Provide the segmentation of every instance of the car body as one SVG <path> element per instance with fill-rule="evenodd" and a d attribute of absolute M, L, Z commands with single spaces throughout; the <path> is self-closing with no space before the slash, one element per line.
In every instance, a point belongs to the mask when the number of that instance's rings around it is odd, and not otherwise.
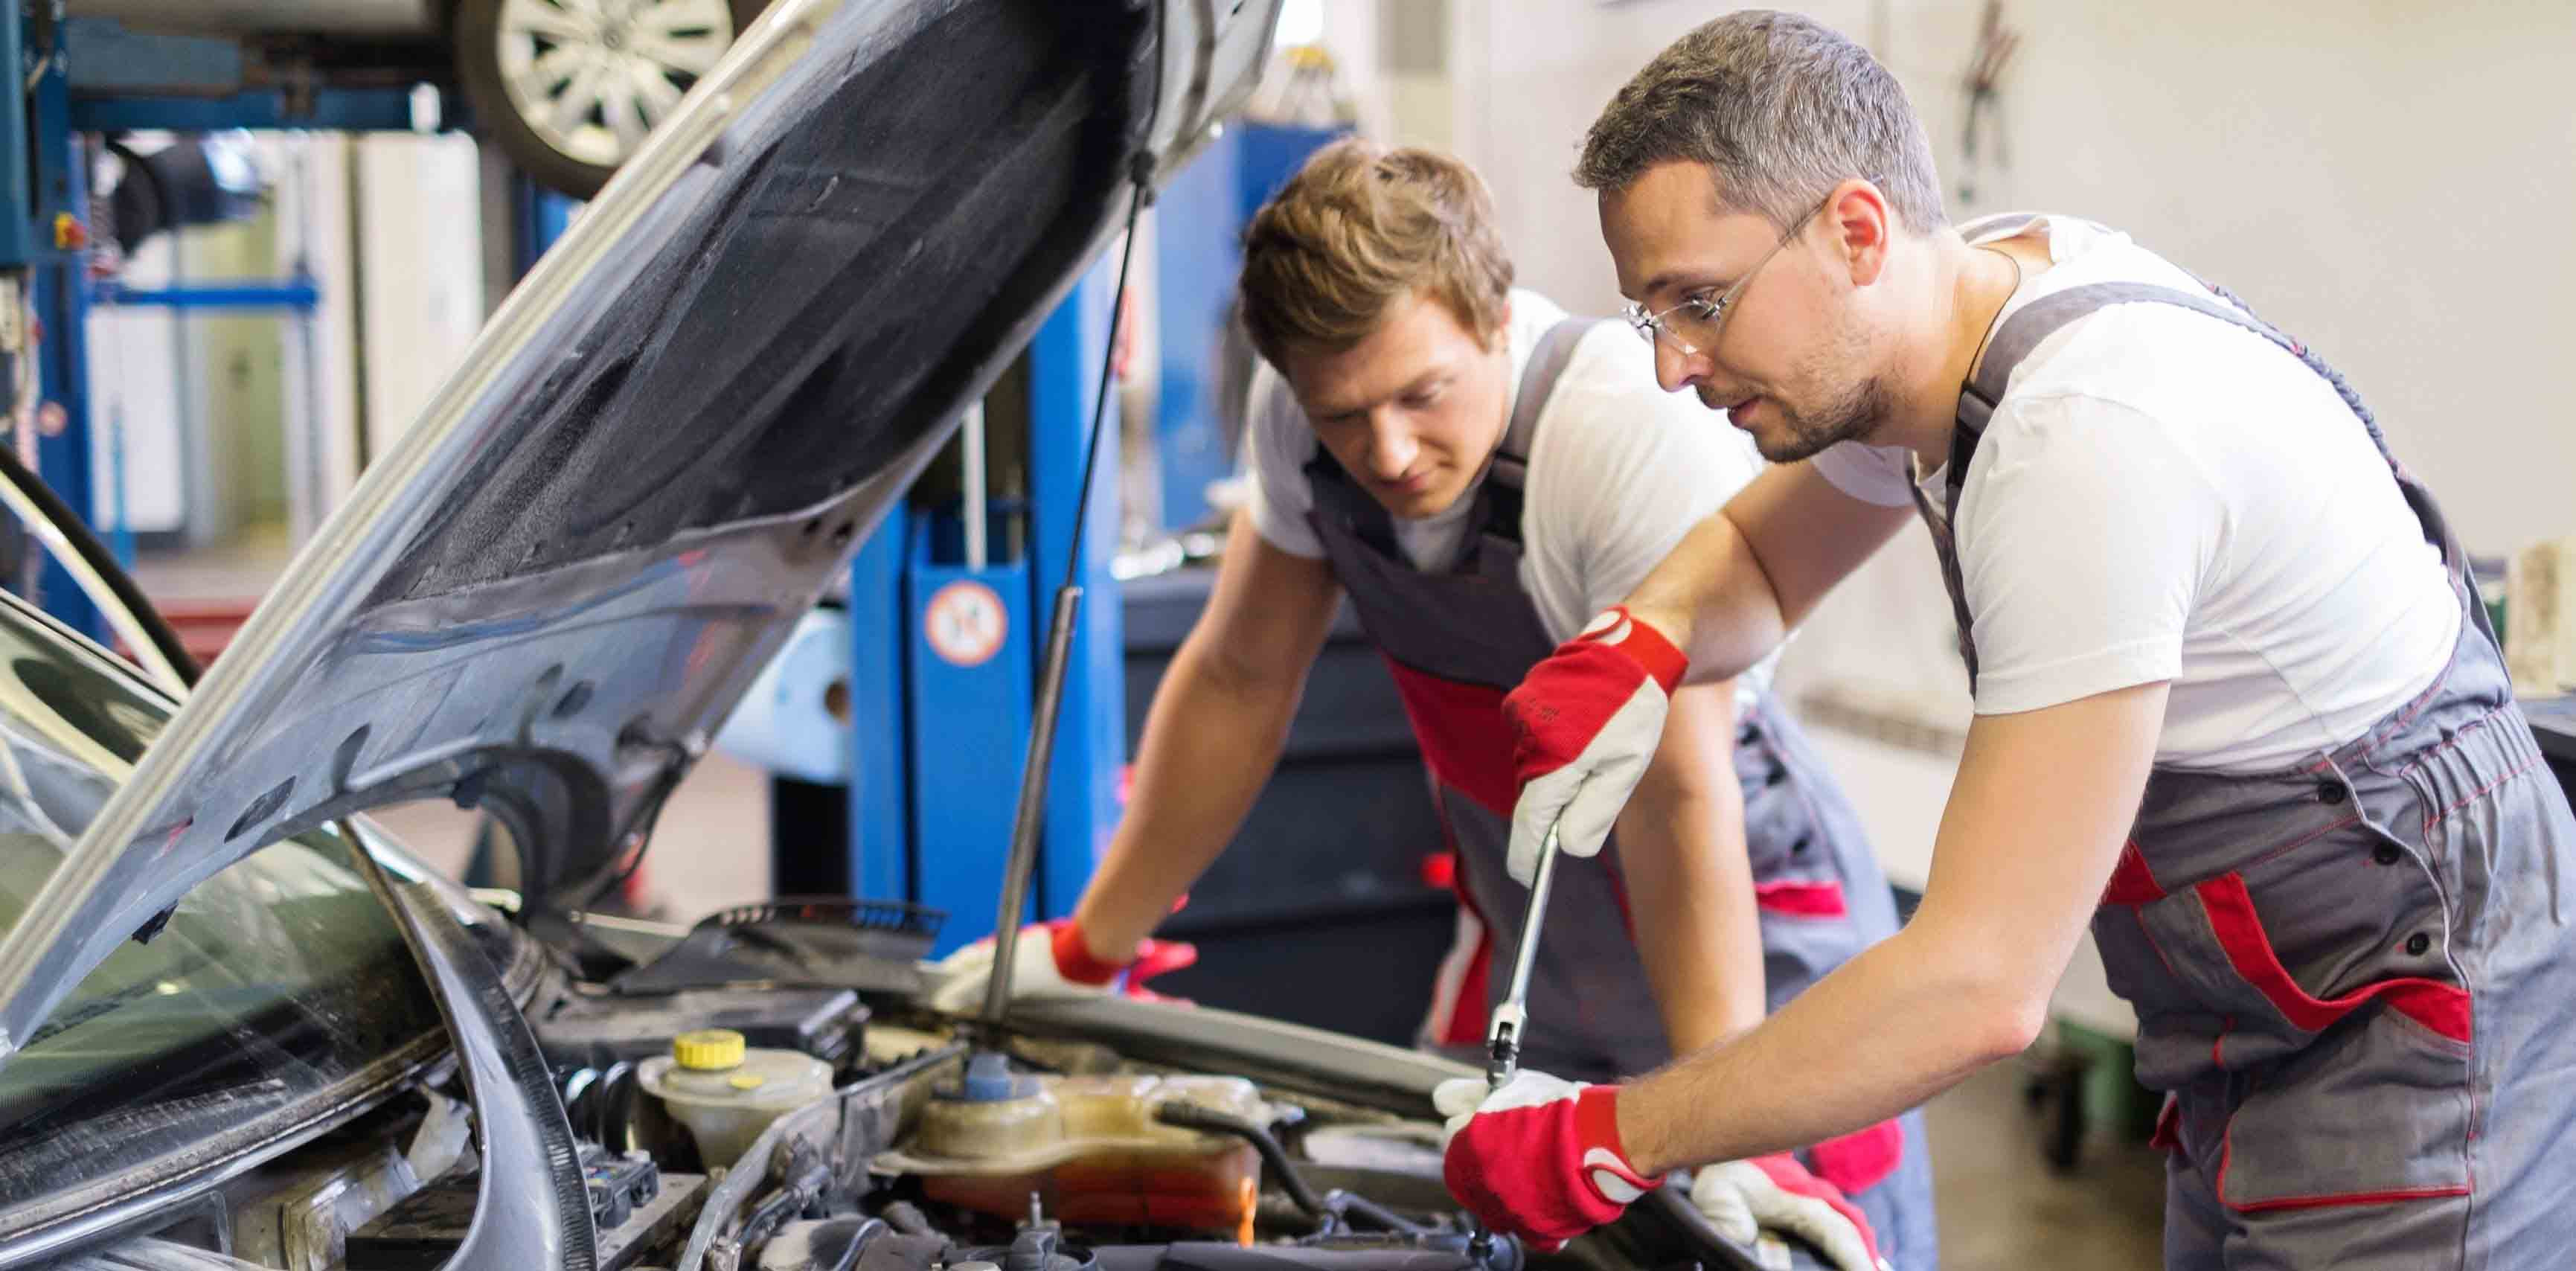
<path fill-rule="evenodd" d="M 583 199 L 593 195 L 756 18 L 766 0 L 203 0 L 69 0 L 69 17 L 108 20 L 139 33 L 222 37 L 240 41 L 257 55 L 251 66 L 260 81 L 298 87 L 314 81 L 360 83 L 433 79 L 461 84 L 482 130 L 499 142 L 518 166 L 551 187 Z"/>
<path fill-rule="evenodd" d="M 984 1024 L 927 1008 L 928 914 L 864 901 L 780 902 L 674 929 L 600 918 L 585 907 L 651 832 L 655 812 L 772 653 L 1120 223 L 1244 92 L 1268 45 L 1269 6 L 1208 0 L 778 0 L 503 306 L 421 419 L 374 465 L 200 682 L 159 684 L 12 599 L 0 609 L 0 1266 L 526 1267 L 920 1271 L 985 1262 L 1068 1271 L 1452 1271 L 1749 1264 L 1668 1187 L 1559 1256 L 1472 1237 L 1441 1188 L 1433 1084 L 1473 1071 L 1430 1056 L 1232 1013 L 1105 997 L 1020 1006 Z M 829 1067 L 831 1093 L 795 1104 L 740 1151 L 717 1153 L 654 1074 L 681 1034 L 713 1022 Z M 521 847 L 523 891 L 502 914 L 416 866 L 361 818 L 370 808 L 434 797 L 490 810 Z M 925 1148 L 935 1118 L 1039 1110 L 1082 1080 L 1114 1093 L 1137 1126 L 1085 1131 L 972 1158 Z M 1200 1201 L 1238 1184 L 1240 1227 L 1155 1201 L 1181 1157 Z M 1182 1089 L 1222 1089 L 1244 1115 L 1219 1126 Z"/>

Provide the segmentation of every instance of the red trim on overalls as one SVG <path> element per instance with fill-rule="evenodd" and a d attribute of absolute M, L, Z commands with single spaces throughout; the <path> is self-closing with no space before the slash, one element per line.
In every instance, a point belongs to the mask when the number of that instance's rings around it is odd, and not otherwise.
<path fill-rule="evenodd" d="M 1842 885 L 1836 880 L 1816 881 L 1780 880 L 1754 884 L 1756 907 L 1765 912 L 1786 916 L 1825 919 L 1847 918 L 1848 910 Z"/>
<path fill-rule="evenodd" d="M 2471 999 L 2466 990 L 2421 977 L 2379 982 L 2337 999 L 2319 999 L 2302 989 L 2280 961 L 2240 874 L 2228 873 L 2193 885 L 2212 929 L 2233 970 L 2259 991 L 2295 1028 L 2319 1033 L 2366 1004 L 2378 1000 L 2443 1037 L 2466 1045 L 2471 1039 Z M 2467 1183 L 2410 1188 L 2284 1197 L 2244 1202 L 2225 1200 L 2226 1177 L 2232 1156 L 2232 1134 L 2224 1135 L 2213 1190 L 2232 1212 L 2252 1213 L 2376 1205 L 2469 1195 L 2473 1188 Z M 2103 895 L 2103 904 L 2137 906 L 2163 899 L 2169 894 L 2155 878 L 2136 843 L 2126 843 Z M 2179 1101 L 2170 1093 L 2160 1111 L 2150 1146 L 2172 1151 L 2181 1150 Z M 2230 1018 L 2213 1041 L 2212 1065 L 2223 1065 L 2223 1042 L 2235 1021 Z"/>
<path fill-rule="evenodd" d="M 1445 1033 L 1433 1039 L 1435 1045 L 1458 1046 L 1482 1043 L 1488 1023 L 1487 1000 L 1494 929 L 1472 897 L 1464 871 L 1457 874 L 1452 889 L 1462 907 L 1476 918 L 1479 933 L 1452 1004 Z M 1451 836 L 1449 847 L 1453 855 L 1458 851 L 1443 811 L 1441 818 L 1444 836 Z"/>
<path fill-rule="evenodd" d="M 2179 1098 L 2169 1092 L 2165 1095 L 2148 1142 L 2149 1148 L 2170 1152 L 2181 1151 Z"/>
<path fill-rule="evenodd" d="M 1498 815 L 1508 817 L 1518 796 L 1501 709 L 1505 690 L 1438 677 L 1386 656 L 1386 661 L 1428 770 L 1439 785 L 1468 797 Z M 1466 885 L 1462 870 L 1453 891 L 1479 924 L 1478 941 L 1452 1001 L 1446 1032 L 1433 1040 L 1440 1045 L 1464 1045 L 1482 1042 L 1488 1020 L 1488 993 L 1494 928 Z M 1460 851 L 1443 808 L 1440 819 L 1453 856 Z"/>
<path fill-rule="evenodd" d="M 1441 678 L 1386 658 L 1427 766 L 1441 784 L 1460 791 L 1500 817 L 1511 818 L 1518 796 L 1518 783 L 1501 706 L 1505 691 Z M 1635 941 L 1633 918 L 1621 874 L 1614 868 L 1609 870 L 1612 895 L 1628 937 Z M 1480 980 L 1477 1039 L 1481 1039 L 1483 1011 Z"/>
<path fill-rule="evenodd" d="M 1462 792 L 1496 815 L 1509 818 L 1517 800 L 1518 786 L 1512 763 L 1508 732 L 1501 711 L 1503 689 L 1445 679 L 1407 666 L 1391 657 L 1385 658 L 1428 768 L 1441 783 Z"/>
<path fill-rule="evenodd" d="M 2471 999 L 2466 989 L 2417 976 L 2374 983 L 2341 998 L 2326 1000 L 2311 996 L 2296 983 L 2279 960 L 2263 928 L 2243 879 L 2232 872 L 2198 884 L 2196 888 L 2217 938 L 2236 971 L 2259 990 L 2294 1025 L 2308 1032 L 2322 1031 L 2361 1006 L 2382 998 L 2391 1007 L 2441 1036 L 2463 1044 L 2471 1041 Z"/>
<path fill-rule="evenodd" d="M 2110 905 L 2138 905 L 2162 899 L 2167 895 L 2149 869 L 2140 850 L 2133 840 L 2124 845 L 2100 903 Z"/>
<path fill-rule="evenodd" d="M 2241 1213 L 2255 1213 L 2322 1208 L 2363 1206 L 2396 1203 L 2415 1200 L 2450 1198 L 2469 1195 L 2473 1189 L 2467 1184 L 2376 1192 L 2363 1192 L 2294 1197 L 2244 1203 L 2224 1202 L 2230 1210 Z M 2223 1150 L 2218 1187 L 2223 1198 L 2226 1154 Z"/>

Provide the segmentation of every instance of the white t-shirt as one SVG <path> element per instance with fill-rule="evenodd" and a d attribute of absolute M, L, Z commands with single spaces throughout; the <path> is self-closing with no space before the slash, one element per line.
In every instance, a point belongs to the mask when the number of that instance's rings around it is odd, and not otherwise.
<path fill-rule="evenodd" d="M 2349 741 L 2428 686 L 2445 665 L 2463 615 L 2441 561 L 2361 425 L 2326 381 L 2258 335 L 2172 305 L 2124 304 L 2100 310 L 2047 336 L 2014 373 L 1969 465 L 1957 508 L 1960 566 L 1979 662 L 1977 713 L 2024 712 L 2135 684 L 2173 681 L 2156 761 L 2173 766 L 2249 771 L 2281 768 Z M 2091 282 L 2140 281 L 2206 294 L 2193 277 L 2114 231 L 2072 218 L 2047 218 L 2029 233 L 2043 235 L 2054 265 L 2028 278 L 2004 308 L 2004 319 L 2039 297 Z M 1816 457 L 1818 471 L 1851 496 L 1885 506 L 1908 505 L 1915 466 L 1907 449 L 1846 443 Z M 1945 502 L 1945 471 L 1920 476 L 1936 514 Z"/>
<path fill-rule="evenodd" d="M 1525 477 L 1521 581 L 1551 639 L 1568 640 L 1597 612 L 1621 601 L 1688 531 L 1756 475 L 1762 463 L 1749 438 L 1687 394 L 1666 394 L 1655 381 L 1652 349 L 1616 322 L 1604 322 L 1585 334 L 1569 357 L 1542 412 Z M 1248 510 L 1261 537 L 1281 551 L 1312 559 L 1325 554 L 1308 518 L 1313 494 L 1302 467 L 1318 450 L 1312 427 L 1278 373 L 1265 363 L 1255 372 L 1245 450 L 1251 477 Z M 1476 487 L 1472 486 L 1437 517 L 1395 521 L 1396 544 L 1417 570 L 1448 570 L 1463 552 Z M 1532 349 L 1548 329 L 1567 315 L 1534 291 L 1514 290 L 1508 329 L 1512 383 L 1505 407 L 1507 420 Z M 1748 690 L 1768 680 L 1768 662 L 1739 682 Z"/>

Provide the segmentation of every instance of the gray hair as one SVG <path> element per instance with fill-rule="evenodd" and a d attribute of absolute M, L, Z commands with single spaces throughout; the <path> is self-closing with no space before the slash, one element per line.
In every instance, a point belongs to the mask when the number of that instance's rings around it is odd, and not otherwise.
<path fill-rule="evenodd" d="M 1851 178 L 1869 179 L 1883 191 L 1904 226 L 1924 233 L 1948 223 L 1928 137 L 1896 79 L 1861 46 L 1809 18 L 1773 11 L 1748 9 L 1705 23 L 1666 48 L 1621 88 L 1589 130 L 1573 178 L 1583 188 L 1615 192 L 1624 189 L 1651 167 L 1678 160 L 1706 164 L 1715 172 L 1721 206 L 1764 216 L 1786 232 L 1838 183 Z"/>

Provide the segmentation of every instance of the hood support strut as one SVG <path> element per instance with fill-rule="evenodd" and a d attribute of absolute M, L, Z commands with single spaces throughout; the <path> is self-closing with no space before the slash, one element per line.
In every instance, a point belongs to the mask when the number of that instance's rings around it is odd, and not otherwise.
<path fill-rule="evenodd" d="M 1026 753 L 996 930 L 992 972 L 979 1020 L 989 1044 L 995 1044 L 1008 1004 L 1021 923 L 1036 865 L 1057 724 L 1060 715 L 1073 634 L 1085 590 L 1080 584 L 1083 544 L 1115 358 L 1116 335 L 1123 312 L 1139 217 L 1150 195 L 1150 167 L 1141 162 L 1132 176 L 1133 188 L 1108 329 L 1112 334 L 1103 360 L 1086 449 L 1080 493 L 1066 564 L 1065 579 L 1056 593 L 1028 748 Z"/>

